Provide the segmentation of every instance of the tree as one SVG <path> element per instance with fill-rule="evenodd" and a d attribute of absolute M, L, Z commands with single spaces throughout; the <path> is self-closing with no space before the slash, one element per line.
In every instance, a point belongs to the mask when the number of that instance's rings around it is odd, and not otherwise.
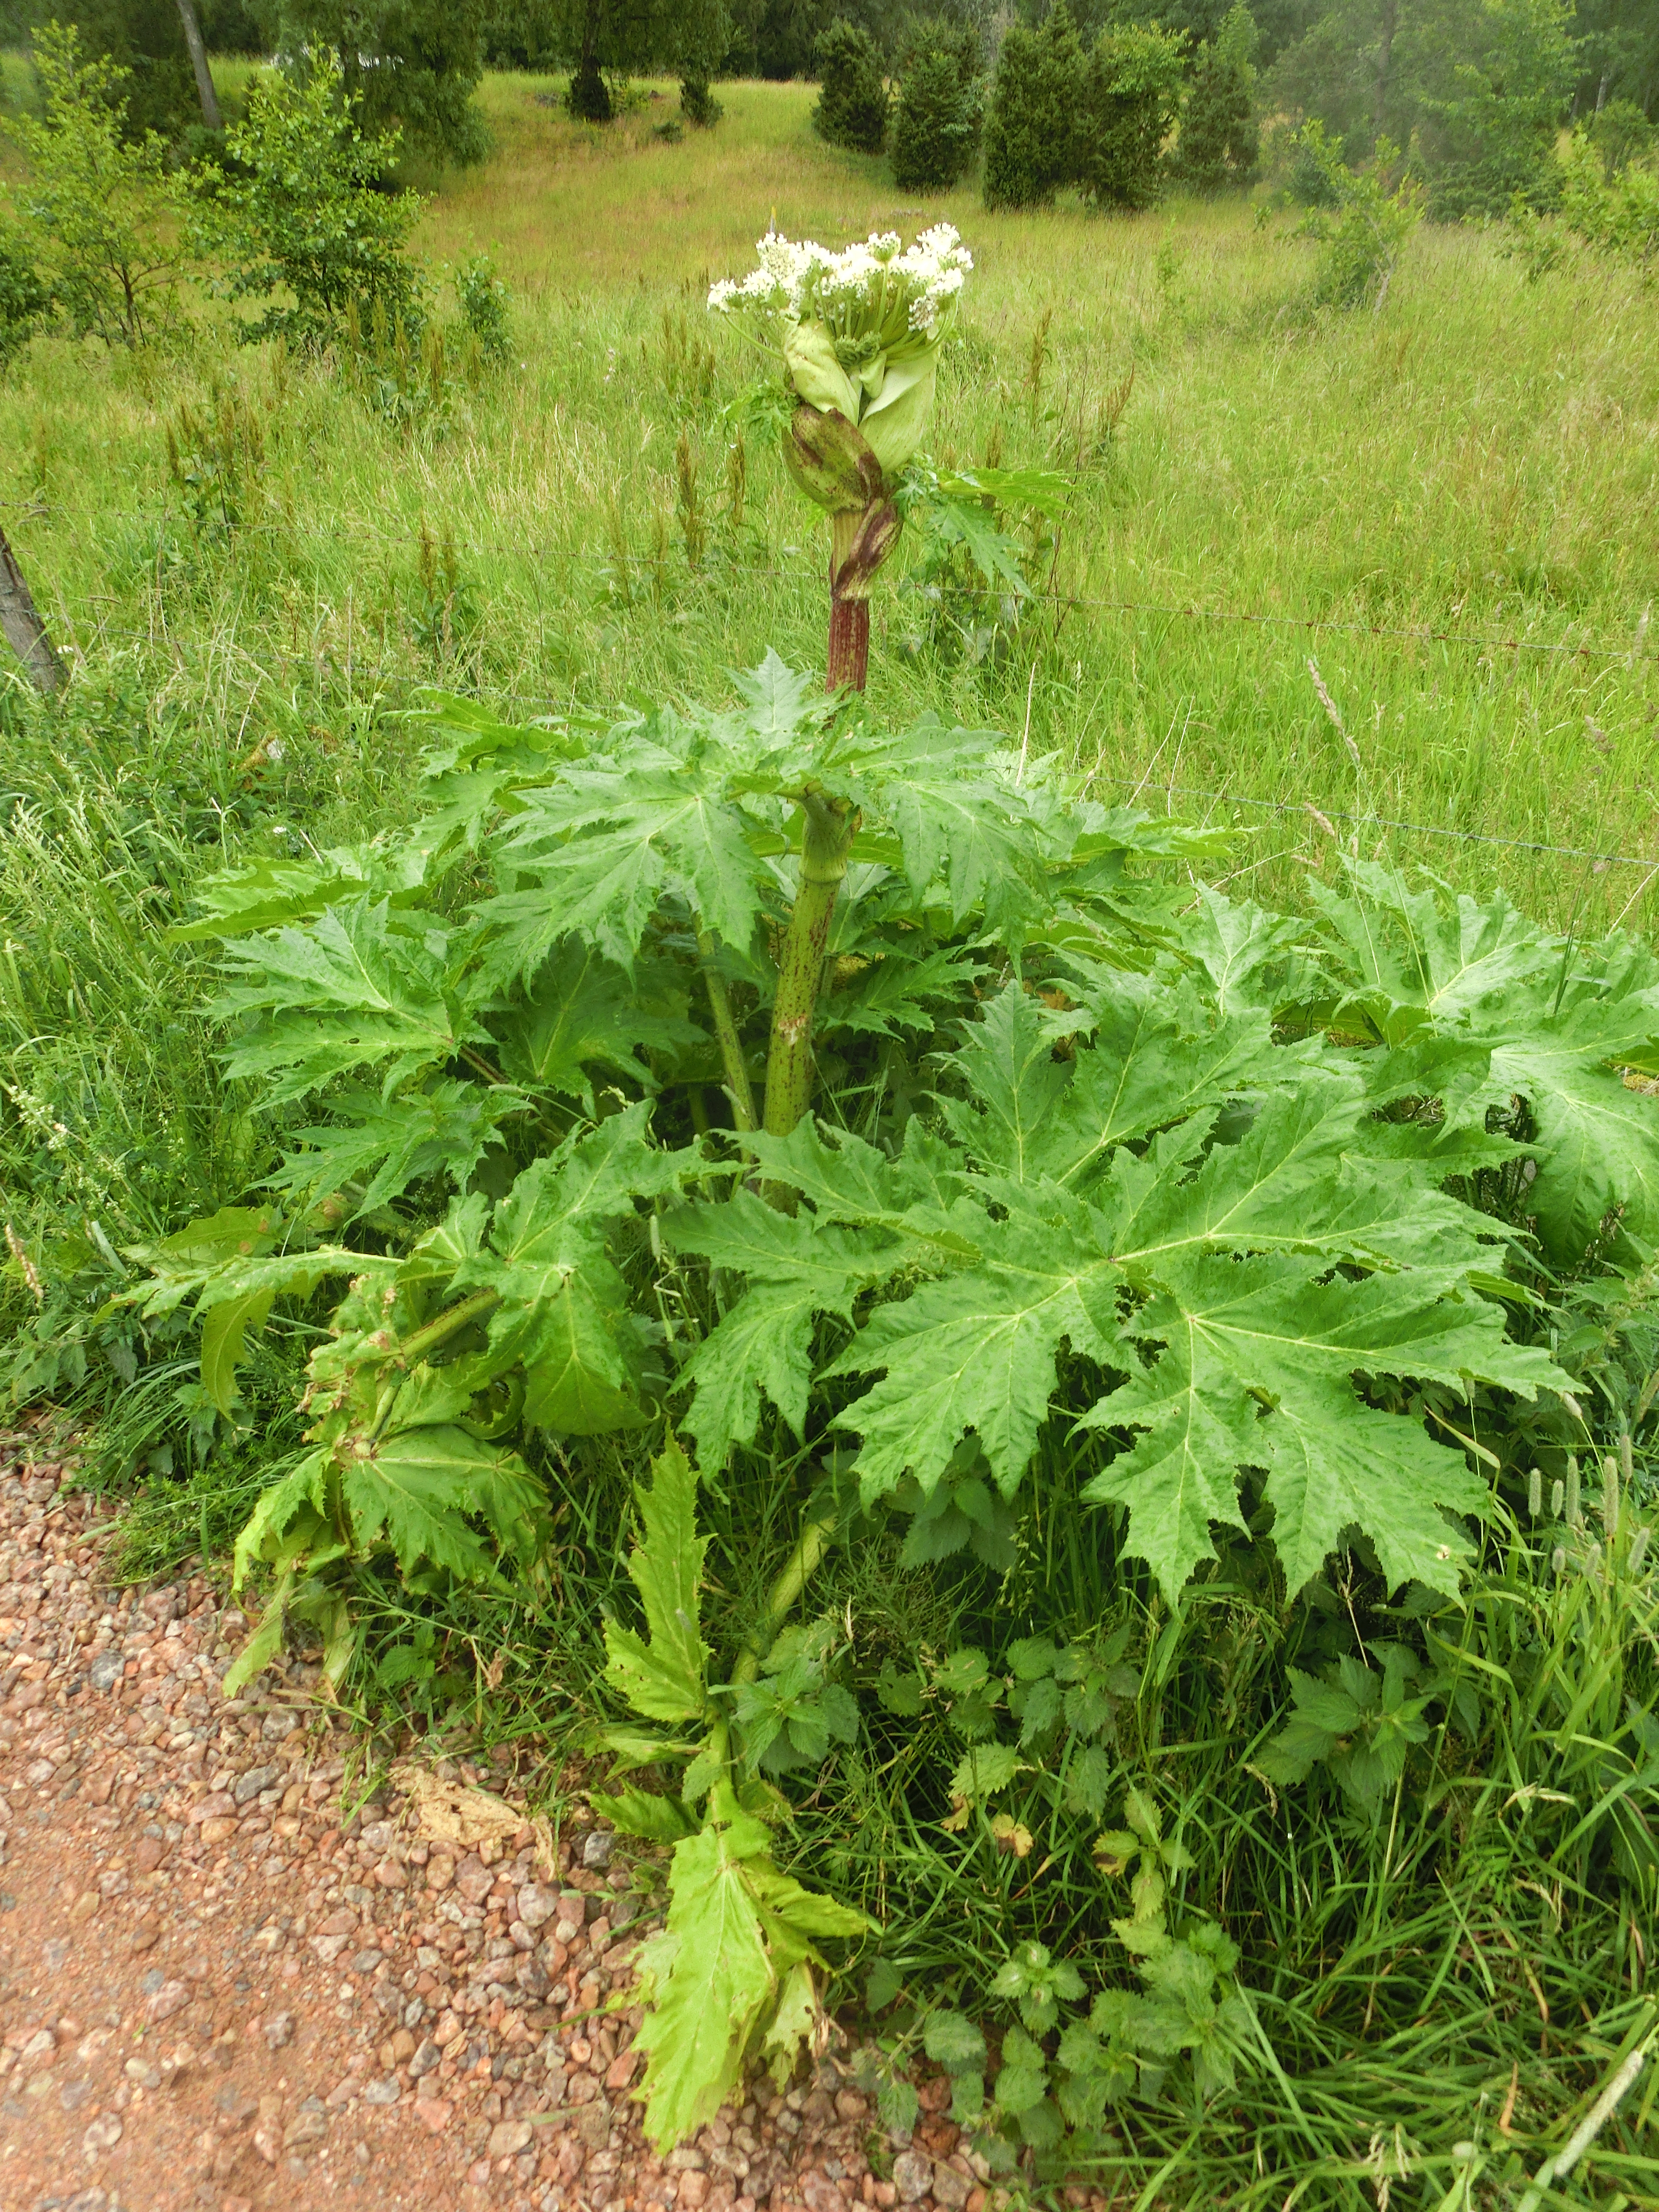
<path fill-rule="evenodd" d="M 318 348 L 343 331 L 352 313 L 367 323 L 378 313 L 389 329 L 400 321 L 410 332 L 421 318 L 421 275 L 405 254 L 408 235 L 421 210 L 419 195 L 386 189 L 398 148 L 396 132 L 366 137 L 357 126 L 358 96 L 346 90 L 340 58 L 331 52 L 317 56 L 304 76 L 280 70 L 261 74 L 250 90 L 246 119 L 228 132 L 227 149 L 236 167 L 230 173 L 210 163 L 201 178 L 200 234 L 228 264 L 230 296 L 269 300 L 266 313 L 244 333 L 249 339 L 280 335 L 300 345 Z M 286 293 L 293 304 L 275 304 Z"/>
<path fill-rule="evenodd" d="M 861 152 L 879 153 L 884 142 L 889 115 L 889 94 L 881 52 L 869 30 L 842 17 L 830 25 L 817 41 L 817 55 L 822 94 L 811 113 L 814 130 L 827 143 Z"/>
<path fill-rule="evenodd" d="M 1659 121 L 1659 11 L 1650 0 L 1578 0 L 1575 11 L 1577 81 L 1573 100 L 1576 112 L 1599 112 L 1610 100 L 1626 100 L 1638 106 L 1650 120 Z"/>
<path fill-rule="evenodd" d="M 3 126 L 27 158 L 29 175 L 19 190 L 19 205 L 43 280 L 78 336 L 97 336 L 107 344 L 138 344 L 176 317 L 178 278 L 187 256 L 178 241 L 179 189 L 168 169 L 164 141 L 155 132 L 130 136 L 125 109 L 126 71 L 104 58 L 84 58 L 76 31 L 52 24 L 37 33 L 33 56 L 44 102 L 41 117 L 18 117 Z"/>
<path fill-rule="evenodd" d="M 278 52 L 293 59 L 331 51 L 341 58 L 345 85 L 364 131 L 373 137 L 397 130 L 404 144 L 441 160 L 464 165 L 481 159 L 488 145 L 482 122 L 471 103 L 483 70 L 483 32 L 488 0 L 265 0 Z"/>
<path fill-rule="evenodd" d="M 732 23 L 724 0 L 686 0 L 672 18 L 672 33 L 664 54 L 680 77 L 682 112 L 695 127 L 713 128 L 724 111 L 710 90 L 710 80 L 719 70 L 732 41 Z"/>
<path fill-rule="evenodd" d="M 901 68 L 900 88 L 894 114 L 893 158 L 895 182 L 902 189 L 940 190 L 956 184 L 972 159 L 980 125 L 981 58 L 978 34 L 972 26 L 932 17 L 914 27 Z"/>
<path fill-rule="evenodd" d="M 34 0 L 23 17 L 30 38 L 57 20 L 75 30 L 84 54 L 105 58 L 125 73 L 120 86 L 124 134 L 137 141 L 152 130 L 168 140 L 176 137 L 199 110 L 176 0 L 76 0 L 76 5 L 58 5 L 58 0 Z"/>
<path fill-rule="evenodd" d="M 1224 20 L 1215 40 L 1198 51 L 1182 119 L 1175 162 L 1176 173 L 1192 190 L 1207 193 L 1251 181 L 1259 163 L 1260 133 L 1254 106 L 1256 27 L 1247 6 L 1237 3 Z"/>
<path fill-rule="evenodd" d="M 983 191 L 986 207 L 1040 205 L 1052 200 L 1056 189 L 1075 179 L 1084 53 L 1066 0 L 1057 0 L 1038 29 L 1015 22 L 1005 34 L 986 121 Z"/>
<path fill-rule="evenodd" d="M 222 118 L 204 38 L 193 0 L 177 0 L 179 13 L 203 111 L 204 122 L 208 128 L 216 131 L 222 128 Z"/>
<path fill-rule="evenodd" d="M 1570 0 L 1482 0 L 1475 50 L 1452 62 L 1450 94 L 1425 102 L 1443 134 L 1443 153 L 1431 191 L 1430 212 L 1443 216 L 1501 214 L 1516 198 L 1537 206 L 1559 197 L 1559 183 L 1553 159 L 1555 135 L 1566 107 L 1575 70 Z"/>
<path fill-rule="evenodd" d="M 1097 204 L 1136 209 L 1153 205 L 1161 191 L 1161 151 L 1177 115 L 1182 64 L 1182 40 L 1176 33 L 1152 27 L 1128 26 L 1103 30 L 1085 65 L 1073 179 Z"/>

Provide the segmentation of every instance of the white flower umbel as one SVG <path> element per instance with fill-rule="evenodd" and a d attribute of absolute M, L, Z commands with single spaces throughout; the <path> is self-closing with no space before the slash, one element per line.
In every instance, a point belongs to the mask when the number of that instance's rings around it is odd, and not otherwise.
<path fill-rule="evenodd" d="M 876 234 L 836 254 L 811 240 L 795 242 L 770 233 L 757 242 L 759 266 L 741 282 L 723 280 L 710 288 L 708 307 L 737 321 L 763 344 L 781 349 L 789 382 L 799 399 L 823 411 L 836 411 L 860 431 L 890 481 L 917 450 L 931 414 L 939 349 L 955 318 L 972 258 L 952 226 L 941 222 L 902 251 L 897 233 Z"/>

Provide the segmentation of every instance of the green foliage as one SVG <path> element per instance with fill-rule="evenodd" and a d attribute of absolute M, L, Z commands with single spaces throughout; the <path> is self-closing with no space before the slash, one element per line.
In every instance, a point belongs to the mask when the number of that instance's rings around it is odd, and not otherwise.
<path fill-rule="evenodd" d="M 916 608 L 917 626 L 906 641 L 906 649 L 918 656 L 925 652 L 946 663 L 1000 664 L 1013 650 L 1021 618 L 1036 593 L 1026 571 L 1053 545 L 1052 532 L 1063 512 L 1067 483 L 1056 471 L 980 469 L 940 471 L 924 458 L 912 464 L 900 486 L 897 501 L 921 556 L 902 586 Z M 1015 514 L 1024 511 L 1028 544 L 1022 544 L 1009 527 Z"/>
<path fill-rule="evenodd" d="M 87 56 L 104 58 L 121 71 L 119 127 L 126 137 L 139 142 L 152 131 L 165 140 L 175 143 L 183 129 L 200 120 L 200 109 L 175 0 L 80 0 L 70 9 L 53 5 L 47 0 L 19 8 L 16 28 L 4 34 L 18 43 L 46 25 L 56 22 L 74 29 Z"/>
<path fill-rule="evenodd" d="M 1080 82 L 1074 179 L 1096 205 L 1140 209 L 1154 204 L 1163 187 L 1163 148 L 1178 115 L 1183 67 L 1182 43 L 1176 35 L 1156 27 L 1127 25 L 1103 29 L 1085 62 Z"/>
<path fill-rule="evenodd" d="M 845 17 L 839 17 L 821 34 L 816 49 L 821 93 L 812 112 L 813 128 L 825 142 L 864 153 L 880 153 L 885 142 L 889 117 L 889 93 L 881 52 L 868 30 Z"/>
<path fill-rule="evenodd" d="M 51 288 L 40 274 L 28 241 L 14 227 L 0 226 L 0 374 L 3 374 L 36 332 L 48 323 L 55 306 Z"/>
<path fill-rule="evenodd" d="M 641 1948 L 637 1992 L 649 2008 L 637 2039 L 648 2056 L 643 2082 L 647 2132 L 662 2146 L 690 2137 L 724 2102 L 747 2063 L 766 2063 L 785 2081 L 820 2014 L 813 1969 L 824 1966 L 817 1942 L 863 1933 L 864 1916 L 806 1890 L 774 1865 L 766 1820 L 775 1802 L 744 1774 L 755 1763 L 777 1769 L 806 1762 L 816 1743 L 820 1764 L 830 1735 L 854 1733 L 857 1724 L 820 1685 L 822 1643 L 795 1634 L 755 1680 L 751 1650 L 734 1676 L 735 1712 L 747 1753 L 728 1765 L 728 1723 L 716 1718 L 703 1747 L 635 1739 L 630 1759 L 692 1755 L 680 1802 L 654 1814 L 637 1790 L 611 1800 L 620 1826 L 673 1842 L 666 1927 Z M 608 1682 L 637 1713 L 653 1721 L 698 1721 L 706 1715 L 708 1649 L 701 1640 L 699 1589 L 706 1543 L 695 1534 L 697 1478 L 689 1462 L 671 1440 L 639 1501 L 643 1534 L 629 1566 L 644 1605 L 647 1638 L 607 1624 Z M 687 1805 L 707 1796 L 708 1811 L 700 1826 Z"/>
<path fill-rule="evenodd" d="M 179 320 L 178 281 L 187 258 L 178 240 L 179 195 L 161 139 L 152 131 L 134 136 L 125 129 L 125 72 L 103 58 L 86 56 L 75 30 L 53 23 L 36 33 L 33 58 L 42 94 L 42 112 L 8 119 L 2 126 L 26 156 L 29 172 L 18 196 L 24 246 L 76 337 L 95 336 L 106 344 L 136 346 L 174 327 Z"/>
<path fill-rule="evenodd" d="M 981 131 L 981 60 L 977 33 L 972 27 L 935 17 L 915 26 L 901 64 L 899 90 L 894 110 L 892 153 L 895 182 L 902 189 L 943 190 L 957 183 L 971 162 Z"/>
<path fill-rule="evenodd" d="M 681 109 L 687 120 L 698 129 L 713 129 L 724 113 L 722 104 L 713 95 L 707 76 L 695 74 L 685 76 L 681 82 Z"/>
<path fill-rule="evenodd" d="M 1554 142 L 1574 75 L 1571 0 L 1482 0 L 1481 20 L 1486 35 L 1477 58 L 1457 58 L 1447 92 L 1426 103 L 1444 134 L 1445 158 L 1435 166 L 1429 198 L 1430 213 L 1440 220 L 1502 214 L 1517 196 L 1530 204 L 1547 205 L 1559 190 L 1553 159 Z"/>
<path fill-rule="evenodd" d="M 477 346 L 481 357 L 492 366 L 500 366 L 507 361 L 510 349 L 509 309 L 510 294 L 489 256 L 480 252 L 459 266 L 453 281 L 464 331 Z"/>
<path fill-rule="evenodd" d="M 1112 23 L 1086 49 L 1081 45 L 1066 0 L 1057 0 L 1036 30 L 1014 24 L 1003 41 L 987 119 L 984 191 L 987 207 L 1042 205 L 1062 186 L 1074 184 L 1096 204 L 1139 208 L 1153 204 L 1161 187 L 1162 148 L 1178 112 L 1183 49 L 1179 37 L 1151 26 Z"/>
<path fill-rule="evenodd" d="M 1596 249 L 1644 264 L 1659 256 L 1659 163 L 1635 155 L 1611 170 L 1605 144 L 1598 144 L 1592 132 L 1577 131 L 1561 156 L 1562 185 L 1559 212 L 1561 223 Z M 1540 228 L 1536 216 L 1523 201 L 1511 210 L 1511 217 L 1526 235 L 1535 235 Z"/>
<path fill-rule="evenodd" d="M 1182 112 L 1173 167 L 1177 178 L 1188 188 L 1206 194 L 1249 184 L 1256 174 L 1260 156 L 1260 131 L 1255 111 L 1255 56 L 1259 33 L 1248 8 L 1237 3 L 1228 11 L 1214 40 L 1199 48 Z"/>
<path fill-rule="evenodd" d="M 1387 190 L 1385 172 L 1398 157 L 1398 149 L 1379 140 L 1373 170 L 1361 173 L 1351 170 L 1316 122 L 1310 122 L 1298 135 L 1300 155 L 1322 180 L 1315 191 L 1316 210 L 1303 225 L 1301 234 L 1315 238 L 1322 246 L 1312 292 L 1316 303 L 1344 309 L 1367 307 L 1378 311 L 1387 295 L 1402 248 L 1420 219 L 1420 199 L 1408 179 L 1400 181 L 1391 193 Z M 1337 209 L 1335 222 L 1327 221 L 1318 209 L 1327 204 Z"/>
<path fill-rule="evenodd" d="M 314 57 L 338 55 L 347 109 L 371 143 L 382 138 L 402 143 L 441 161 L 464 165 L 477 161 L 486 150 L 486 135 L 471 100 L 482 75 L 485 0 L 263 0 L 276 23 L 277 51 Z"/>
<path fill-rule="evenodd" d="M 1556 190 L 1553 146 L 1577 76 L 1588 57 L 1574 34 L 1596 10 L 1561 0 L 1330 0 L 1281 53 L 1270 73 L 1270 96 L 1291 116 L 1320 122 L 1355 167 L 1380 136 L 1411 149 L 1415 173 L 1426 182 L 1430 213 L 1441 221 L 1500 215 L 1516 194 L 1535 208 L 1551 204 Z M 1601 44 L 1606 60 L 1582 101 L 1590 110 L 1613 88 L 1618 72 L 1611 46 Z"/>
<path fill-rule="evenodd" d="M 1051 201 L 1057 189 L 1074 179 L 1078 172 L 1084 56 L 1066 0 L 1056 0 L 1037 29 L 1018 22 L 1010 25 L 1000 48 L 986 119 L 983 191 L 987 208 L 1039 206 Z"/>
<path fill-rule="evenodd" d="M 1614 99 L 1600 106 L 1583 130 L 1601 161 L 1604 181 L 1611 184 L 1631 162 L 1647 162 L 1659 149 L 1659 130 L 1635 102 L 1626 99 Z"/>
<path fill-rule="evenodd" d="M 232 171 L 210 164 L 201 182 L 202 234 L 228 265 L 229 296 L 270 301 L 261 319 L 244 329 L 249 340 L 278 335 L 300 346 L 317 348 L 343 333 L 349 315 L 365 325 L 377 312 L 385 325 L 416 331 L 422 319 L 422 279 L 405 248 L 422 204 L 415 193 L 385 190 L 397 150 L 396 135 L 365 137 L 357 125 L 358 96 L 348 90 L 338 56 L 315 55 L 304 78 L 278 70 L 260 75 L 250 89 L 245 118 L 226 135 Z"/>

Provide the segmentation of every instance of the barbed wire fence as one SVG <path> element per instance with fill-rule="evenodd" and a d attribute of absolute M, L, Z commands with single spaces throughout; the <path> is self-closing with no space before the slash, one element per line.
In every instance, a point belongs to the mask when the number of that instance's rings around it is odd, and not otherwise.
<path fill-rule="evenodd" d="M 1600 639 L 1543 639 L 1410 624 L 1372 623 L 1341 616 L 1210 606 L 1183 601 L 1111 598 L 1056 590 L 1032 592 L 1022 604 L 1052 609 L 1058 621 L 1075 609 L 1116 616 L 1300 631 L 1312 640 L 1322 635 L 1382 639 L 1419 646 L 1442 646 L 1489 655 L 1535 654 L 1633 668 L 1659 663 L 1659 653 L 1647 647 L 1651 608 L 1644 608 L 1627 643 L 1618 646 Z M 1304 817 L 1334 837 L 1337 823 L 1589 864 L 1596 869 L 1635 867 L 1659 876 L 1659 860 L 1649 855 L 1496 835 L 1302 799 L 1291 800 L 1171 782 L 1156 786 L 1164 798 Z M 447 546 L 468 560 L 505 557 L 590 571 L 598 580 L 629 568 L 665 582 L 665 550 L 589 552 L 526 538 L 435 537 L 429 530 L 378 528 L 358 522 L 352 537 L 385 550 Z M 739 562 L 716 556 L 692 577 L 765 580 L 817 591 L 823 582 L 820 567 Z M 186 650 L 222 651 L 222 640 L 186 637 L 166 625 L 143 631 L 113 626 L 95 614 L 89 624 L 96 640 L 139 644 L 178 659 Z M 77 511 L 25 501 L 0 503 L 0 509 L 43 520 L 190 525 L 189 520 L 163 509 Z M 364 684 L 407 686 L 412 679 L 408 665 L 348 660 L 344 673 Z M 119 595 L 54 592 L 54 612 L 124 605 Z M 526 692 L 508 684 L 505 693 L 513 707 L 562 710 L 570 704 L 566 696 Z M 311 653 L 271 654 L 285 670 L 313 672 L 331 655 L 314 645 Z M 990 584 L 952 584 L 953 595 L 1008 601 L 1008 589 Z M 1152 778 L 1104 774 L 1097 769 L 1088 780 L 1140 793 Z M 283 524 L 238 523 L 234 534 L 289 534 Z M 240 643 L 236 648 L 270 682 L 283 680 Z M 73 653 L 85 655 L 71 620 L 68 641 Z M 1352 752 L 1355 750 L 1339 719 L 1332 717 Z"/>

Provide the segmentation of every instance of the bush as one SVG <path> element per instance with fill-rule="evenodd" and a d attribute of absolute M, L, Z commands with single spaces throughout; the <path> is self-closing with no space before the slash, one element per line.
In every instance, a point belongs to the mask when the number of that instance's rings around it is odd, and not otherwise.
<path fill-rule="evenodd" d="M 1304 153 L 1322 173 L 1326 187 L 1340 213 L 1334 227 L 1317 211 L 1303 225 L 1303 234 L 1316 238 L 1322 246 L 1313 289 L 1316 303 L 1346 309 L 1364 306 L 1381 308 L 1403 244 L 1419 219 L 1420 209 L 1414 188 L 1403 181 L 1391 195 L 1385 188 L 1385 173 L 1400 152 L 1386 140 L 1377 141 L 1373 171 L 1359 174 L 1348 168 L 1316 122 L 1307 125 L 1299 135 Z"/>
<path fill-rule="evenodd" d="M 1659 257 L 1659 168 L 1631 159 L 1609 175 L 1604 148 L 1597 145 L 1593 130 L 1576 134 L 1562 159 L 1560 209 L 1563 222 L 1586 241 L 1607 252 L 1644 263 Z"/>
<path fill-rule="evenodd" d="M 880 52 L 870 33 L 862 27 L 840 18 L 826 29 L 817 44 L 822 93 L 811 112 L 815 131 L 828 143 L 875 155 L 882 150 L 887 131 L 889 95 Z"/>
<path fill-rule="evenodd" d="M 957 182 L 972 160 L 980 127 L 981 55 L 978 37 L 971 27 L 937 19 L 916 26 L 903 60 L 893 125 L 893 167 L 896 183 L 902 189 L 945 189 Z"/>
<path fill-rule="evenodd" d="M 1601 160 L 1604 181 L 1610 185 L 1631 162 L 1646 162 L 1659 148 L 1659 129 L 1633 100 L 1615 99 L 1597 112 L 1583 131 Z"/>
<path fill-rule="evenodd" d="M 723 105 L 714 96 L 706 74 L 686 76 L 681 82 L 681 110 L 687 122 L 698 128 L 713 128 L 720 119 L 724 112 Z"/>
<path fill-rule="evenodd" d="M 229 295 L 271 301 L 262 318 L 243 331 L 249 340 L 278 335 L 314 349 L 342 333 L 349 308 L 366 325 L 378 309 L 389 326 L 402 325 L 415 337 L 423 319 L 421 274 L 404 251 L 422 204 L 416 193 L 386 189 L 398 135 L 365 137 L 356 126 L 356 96 L 346 91 L 337 55 L 317 56 L 305 82 L 280 70 L 261 75 L 251 88 L 245 120 L 227 133 L 227 151 L 240 173 L 210 164 L 201 173 L 202 234 L 230 266 Z M 291 306 L 275 303 L 283 293 L 292 294 Z"/>
<path fill-rule="evenodd" d="M 126 136 L 125 72 L 105 58 L 83 58 L 76 31 L 52 23 L 37 34 L 33 55 L 43 97 L 43 115 L 17 118 L 3 126 L 27 156 L 30 174 L 20 191 L 25 249 L 77 336 L 94 335 L 110 345 L 139 343 L 176 319 L 178 279 L 186 258 L 177 240 L 178 198 L 161 138 L 152 132 Z"/>
<path fill-rule="evenodd" d="M 0 375 L 51 316 L 54 304 L 52 291 L 42 277 L 25 238 L 9 228 L 0 228 Z"/>
<path fill-rule="evenodd" d="M 1237 3 L 1224 19 L 1214 41 L 1200 48 L 1182 115 L 1173 166 L 1182 182 L 1193 191 L 1207 194 L 1249 184 L 1256 173 L 1260 158 L 1260 133 L 1254 106 L 1255 73 L 1253 58 L 1258 36 L 1254 19 L 1246 7 Z"/>
<path fill-rule="evenodd" d="M 1074 179 L 1097 204 L 1139 209 L 1154 204 L 1162 187 L 1162 148 L 1178 112 L 1182 47 L 1178 35 L 1153 27 L 1124 25 L 1103 31 L 1083 70 Z"/>
<path fill-rule="evenodd" d="M 470 258 L 456 271 L 455 289 L 463 325 L 475 341 L 483 359 L 495 365 L 507 360 L 509 350 L 507 313 L 509 297 L 507 287 L 496 273 L 489 255 L 481 253 Z"/>
<path fill-rule="evenodd" d="M 1006 32 L 999 58 L 985 128 L 984 200 L 988 208 L 1036 206 L 1050 201 L 1058 187 L 1075 179 L 1083 59 L 1076 29 L 1065 0 L 1057 0 L 1037 30 L 1016 22 Z"/>

